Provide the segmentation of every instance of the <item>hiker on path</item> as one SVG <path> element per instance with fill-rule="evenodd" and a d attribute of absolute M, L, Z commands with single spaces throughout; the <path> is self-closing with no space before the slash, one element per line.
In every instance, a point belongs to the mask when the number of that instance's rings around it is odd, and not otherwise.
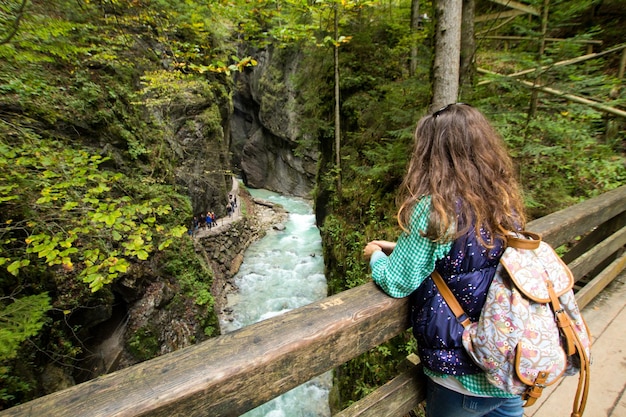
<path fill-rule="evenodd" d="M 206 215 L 206 222 L 208 229 L 211 229 L 213 226 L 213 218 L 210 211 L 208 211 Z"/>

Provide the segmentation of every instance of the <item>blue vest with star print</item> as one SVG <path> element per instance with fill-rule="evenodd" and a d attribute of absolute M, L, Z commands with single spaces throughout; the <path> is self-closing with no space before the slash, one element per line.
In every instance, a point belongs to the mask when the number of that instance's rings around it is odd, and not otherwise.
<path fill-rule="evenodd" d="M 483 372 L 467 354 L 462 344 L 463 326 L 459 323 L 434 284 L 433 280 L 429 277 L 410 295 L 412 329 L 418 345 L 418 353 L 423 364 L 428 369 L 450 375 L 465 375 Z M 441 275 L 471 320 L 478 321 L 490 285 L 494 276 L 500 258 L 503 252 L 503 242 L 497 239 L 493 248 L 487 248 L 480 244 L 472 227 L 467 233 L 454 241 L 448 255 L 436 262 L 435 268 Z M 488 241 L 487 236 L 483 232 L 483 238 Z"/>

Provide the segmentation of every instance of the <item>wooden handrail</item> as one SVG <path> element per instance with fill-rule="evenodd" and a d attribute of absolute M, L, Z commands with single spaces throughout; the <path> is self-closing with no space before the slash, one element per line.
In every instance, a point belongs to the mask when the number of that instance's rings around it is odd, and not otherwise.
<path fill-rule="evenodd" d="M 595 53 L 591 53 L 581 56 L 556 62 L 549 65 L 542 66 L 538 68 L 531 68 L 513 73 L 509 74 L 501 74 L 483 69 L 479 69 L 482 73 L 499 76 L 499 77 L 514 78 L 540 71 L 546 71 L 557 67 L 575 64 L 589 60 L 598 58 L 605 55 L 617 52 L 624 51 L 626 48 L 626 44 L 622 44 L 606 50 Z M 483 80 L 477 83 L 477 85 L 484 85 L 493 82 L 493 79 L 486 79 L 488 80 Z"/>
<path fill-rule="evenodd" d="M 365 352 L 408 329 L 408 300 L 389 298 L 371 282 L 361 286 L 230 333 L 92 380 L 1 412 L 0 416 L 98 417 L 129 416 L 237 416 Z"/>
<path fill-rule="evenodd" d="M 528 224 L 528 229 L 542 235 L 545 241 L 556 247 L 570 242 L 579 236 L 585 235 L 604 223 L 626 211 L 626 185 L 583 202 L 532 221 Z"/>
<path fill-rule="evenodd" d="M 172 416 L 237 416 L 321 374 L 338 366 L 408 329 L 408 300 L 388 297 L 371 282 L 284 314 L 224 335 L 95 379 L 0 412 L 0 417 L 17 416 L 101 417 Z M 544 239 L 556 247 L 568 243 L 607 222 L 611 222 L 611 236 L 621 241 L 626 208 L 626 185 L 585 202 L 531 222 L 528 229 L 543 234 Z M 423 400 L 424 391 L 417 372 L 411 371 L 400 376 L 375 393 L 385 399 L 386 416 L 402 415 Z M 367 408 L 360 402 L 341 413 L 342 417 L 376 415 L 382 405 L 371 401 Z M 600 265 L 613 249 L 604 249 L 605 253 L 584 262 Z M 599 291 L 608 281 L 605 273 L 593 291 Z M 615 243 L 599 243 L 592 247 L 614 247 Z M 617 260 L 614 268 L 623 268 L 626 262 Z M 397 404 L 395 412 L 388 411 L 389 404 Z M 594 294 L 585 294 L 590 300 Z"/>

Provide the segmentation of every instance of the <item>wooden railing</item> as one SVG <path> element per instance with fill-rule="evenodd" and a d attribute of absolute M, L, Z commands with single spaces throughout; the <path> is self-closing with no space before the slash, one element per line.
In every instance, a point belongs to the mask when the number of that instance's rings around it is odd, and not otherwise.
<path fill-rule="evenodd" d="M 237 416 L 315 377 L 340 365 L 399 334 L 409 328 L 407 299 L 391 299 L 370 282 L 366 284 L 245 328 L 101 377 L 0 412 L 0 417 L 17 416 L 90 416 L 164 416 Z M 545 240 L 554 246 L 573 245 L 564 255 L 578 281 L 577 298 L 582 308 L 625 268 L 626 258 L 622 251 L 626 241 L 626 190 L 626 186 L 530 223 L 528 229 L 542 234 Z M 342 417 L 389 416 L 404 416 L 424 399 L 424 381 L 418 365 L 409 365 L 406 371 L 364 399 L 337 414 Z"/>

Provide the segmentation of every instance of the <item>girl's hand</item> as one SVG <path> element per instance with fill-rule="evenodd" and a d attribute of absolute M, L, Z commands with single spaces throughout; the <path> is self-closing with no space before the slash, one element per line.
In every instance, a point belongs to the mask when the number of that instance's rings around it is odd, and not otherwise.
<path fill-rule="evenodd" d="M 369 242 L 366 246 L 363 251 L 364 256 L 366 260 L 369 260 L 374 252 L 380 250 L 384 252 L 388 257 L 396 246 L 395 242 L 386 241 L 382 240 L 376 240 Z"/>
<path fill-rule="evenodd" d="M 365 247 L 363 251 L 363 255 L 366 260 L 369 261 L 373 253 L 377 251 L 382 251 L 382 247 L 379 245 L 373 242 L 369 242 Z"/>
<path fill-rule="evenodd" d="M 380 247 L 387 256 L 388 256 L 392 253 L 396 246 L 396 242 L 392 242 L 383 240 L 375 240 L 369 243 L 374 244 Z"/>

